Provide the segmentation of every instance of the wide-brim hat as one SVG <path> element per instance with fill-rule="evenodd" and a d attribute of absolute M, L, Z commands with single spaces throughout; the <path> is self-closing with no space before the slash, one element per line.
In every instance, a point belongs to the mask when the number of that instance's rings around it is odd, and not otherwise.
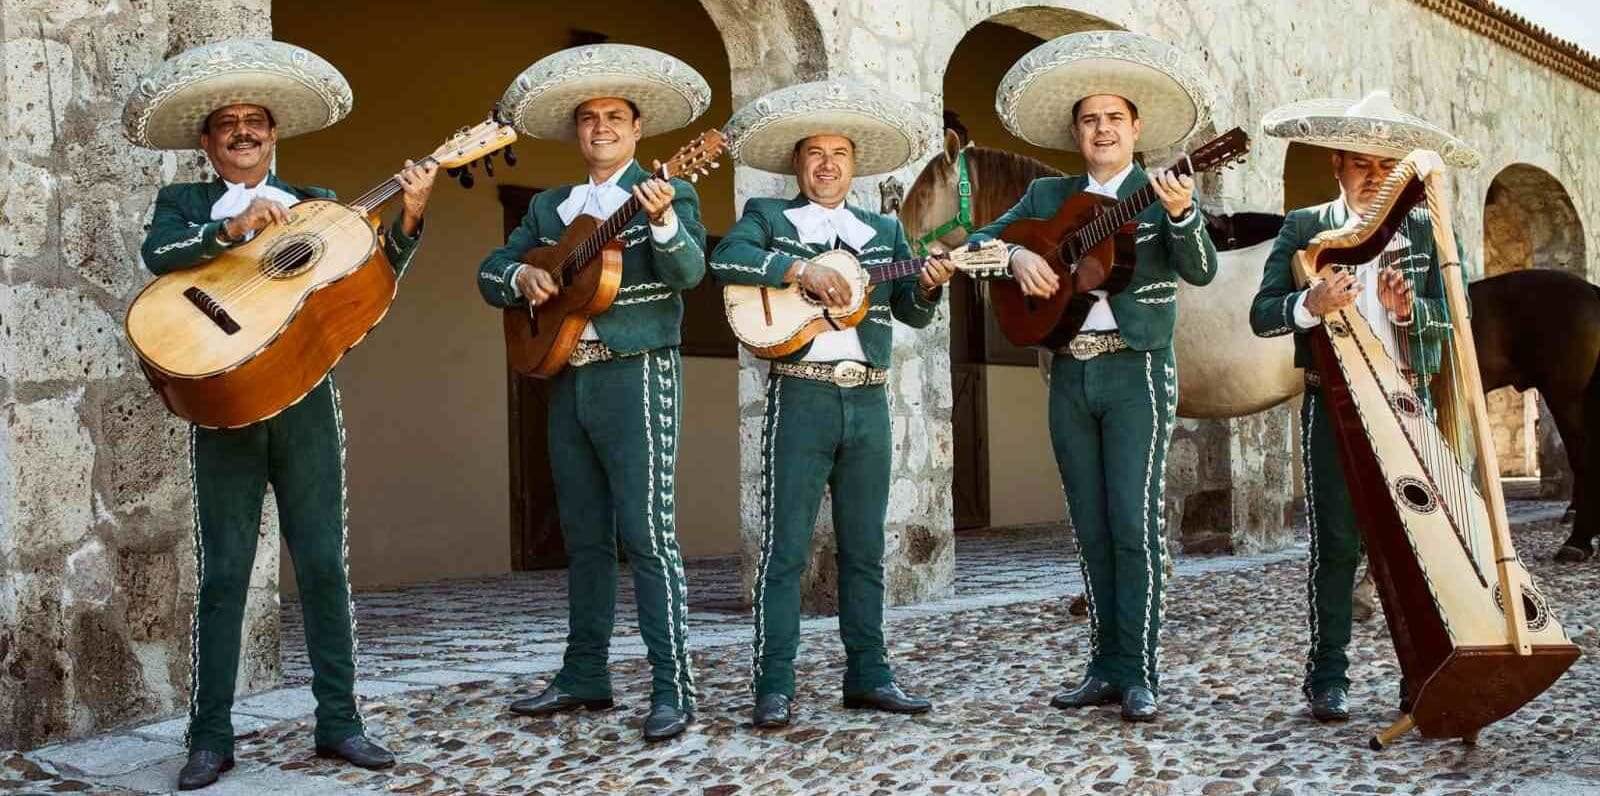
<path fill-rule="evenodd" d="M 1403 158 L 1416 149 L 1434 150 L 1452 167 L 1475 168 L 1481 160 L 1479 153 L 1463 140 L 1423 119 L 1396 109 L 1387 90 L 1376 90 L 1359 101 L 1327 98 L 1313 99 L 1288 104 L 1268 112 L 1262 120 L 1263 132 L 1272 136 L 1331 149 L 1355 152 L 1386 158 Z"/>
<path fill-rule="evenodd" d="M 797 142 L 816 135 L 838 135 L 851 139 L 855 150 L 855 176 L 868 176 L 895 171 L 921 155 L 933 133 L 926 118 L 908 103 L 893 96 L 887 90 L 868 83 L 838 79 L 795 84 L 763 95 L 735 112 L 726 127 L 730 155 L 741 164 L 777 174 L 793 174 L 793 153 Z"/>
<path fill-rule="evenodd" d="M 574 113 L 580 105 L 594 99 L 613 97 L 631 101 L 640 112 L 643 135 L 647 137 L 682 128 L 703 114 L 710 104 L 711 90 L 703 76 L 686 62 L 666 53 L 640 46 L 608 43 L 569 48 L 542 58 L 520 73 L 503 94 L 501 105 L 519 131 L 534 138 L 574 141 L 577 135 Z"/>
<path fill-rule="evenodd" d="M 230 39 L 189 49 L 171 58 L 142 78 L 123 109 L 124 132 L 130 141 L 144 148 L 176 150 L 197 149 L 205 120 L 217 109 L 237 104 L 261 105 L 271 113 L 280 139 L 324 129 L 345 117 L 353 106 L 353 95 L 348 81 L 332 64 L 309 50 L 288 43 L 262 39 Z"/>
<path fill-rule="evenodd" d="M 1074 151 L 1072 108 L 1079 100 L 1096 95 L 1119 95 L 1136 106 L 1143 130 L 1135 146 L 1136 151 L 1162 149 L 1185 141 L 1209 118 L 1216 91 L 1208 79 L 1173 46 L 1145 35 L 1119 31 L 1088 31 L 1061 36 L 1036 47 L 1013 65 L 1002 80 L 996 94 L 996 109 L 1005 127 L 1017 137 L 1041 147 Z"/>

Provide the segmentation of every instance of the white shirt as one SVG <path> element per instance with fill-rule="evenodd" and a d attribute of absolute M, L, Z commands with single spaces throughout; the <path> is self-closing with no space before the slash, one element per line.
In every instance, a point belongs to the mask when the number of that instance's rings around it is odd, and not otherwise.
<path fill-rule="evenodd" d="M 604 183 L 596 185 L 591 177 L 583 184 L 574 186 L 568 196 L 557 207 L 557 213 L 563 223 L 569 225 L 581 214 L 603 220 L 608 218 L 631 197 L 631 192 L 621 187 L 619 181 L 628 168 L 618 168 Z M 675 215 L 663 226 L 650 225 L 652 237 L 658 243 L 667 243 L 678 233 L 678 222 Z M 592 322 L 587 323 L 581 335 L 583 340 L 598 340 L 599 336 Z M 521 296 L 520 284 L 517 279 L 524 268 L 529 267 L 524 263 L 513 275 L 513 290 Z"/>
<path fill-rule="evenodd" d="M 1382 270 L 1381 255 L 1377 258 L 1356 266 L 1355 275 L 1362 287 L 1353 305 L 1370 326 L 1390 357 L 1398 362 L 1401 358 L 1395 329 L 1399 324 L 1394 323 L 1387 309 L 1382 305 L 1379 294 L 1378 279 Z M 1295 323 L 1302 329 L 1314 328 L 1321 320 L 1305 309 L 1307 290 L 1297 299 L 1293 312 Z M 1397 232 L 1384 249 L 1384 254 L 1409 249 L 1411 240 L 1402 233 Z M 1360 223 L 1360 216 L 1351 209 L 1346 200 L 1344 207 L 1347 217 L 1344 229 Z M 1340 201 L 1345 201 L 1342 191 Z M 1403 367 L 1408 363 L 1400 362 Z"/>
<path fill-rule="evenodd" d="M 784 214 L 797 230 L 804 244 L 832 246 L 836 241 L 843 242 L 856 251 L 861 251 L 877 234 L 870 226 L 858 219 L 842 202 L 838 207 L 830 208 L 809 201 L 805 206 L 785 210 Z M 857 330 L 853 328 L 821 332 L 814 339 L 802 361 L 832 361 L 851 360 L 861 362 L 867 361 Z"/>
<path fill-rule="evenodd" d="M 264 177 L 255 187 L 249 187 L 242 183 L 235 183 L 223 180 L 228 189 L 212 206 L 210 216 L 213 221 L 231 218 L 243 212 L 256 197 L 277 202 L 289 208 L 300 201 L 298 197 L 269 184 L 269 178 Z M 248 241 L 256 235 L 254 231 L 245 233 L 244 240 Z"/>

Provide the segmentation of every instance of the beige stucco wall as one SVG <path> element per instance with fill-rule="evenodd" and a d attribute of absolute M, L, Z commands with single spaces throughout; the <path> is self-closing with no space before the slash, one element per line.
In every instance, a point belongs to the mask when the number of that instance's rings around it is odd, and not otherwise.
<path fill-rule="evenodd" d="M 1062 521 L 1065 517 L 1065 506 L 1058 472 L 1051 448 L 1047 424 L 1047 391 L 1039 369 L 1032 367 L 991 365 L 985 368 L 988 402 L 989 477 L 992 526 L 1003 526 Z"/>

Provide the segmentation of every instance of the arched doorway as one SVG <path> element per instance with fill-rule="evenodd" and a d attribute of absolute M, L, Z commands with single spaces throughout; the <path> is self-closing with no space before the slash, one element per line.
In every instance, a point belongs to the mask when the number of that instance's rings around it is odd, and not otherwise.
<path fill-rule="evenodd" d="M 1046 397 L 1034 352 L 1010 345 L 1001 334 L 989 308 L 983 285 L 959 278 L 949 285 L 952 396 L 954 526 L 957 531 L 1060 521 L 1065 517 L 1059 482 L 1047 435 L 1039 434 L 1039 425 L 1046 414 Z M 995 93 L 1005 74 L 1021 56 L 1051 38 L 1079 31 L 1118 28 L 1114 23 L 1078 11 L 1039 6 L 1024 6 L 989 17 L 972 26 L 954 47 L 944 71 L 942 100 L 946 126 L 978 146 L 1000 149 L 1039 160 L 1066 173 L 1080 173 L 1084 168 L 1080 155 L 1036 147 L 1008 133 L 994 112 Z M 991 398 L 1005 411 L 990 412 Z M 991 500 L 996 493 L 1006 495 L 1005 500 Z"/>
<path fill-rule="evenodd" d="M 583 180 L 582 162 L 568 143 L 524 140 L 517 143 L 518 165 L 487 175 L 480 169 L 471 191 L 441 177 L 434 193 L 423 243 L 386 321 L 340 368 L 349 438 L 352 579 L 357 588 L 499 572 L 559 561 L 559 533 L 543 478 L 548 479 L 537 387 L 509 376 L 505 364 L 498 312 L 483 304 L 474 284 L 475 263 L 504 238 L 506 215 L 519 216 L 531 191 Z M 358 0 L 329 6 L 284 0 L 273 6 L 276 37 L 311 48 L 339 66 L 351 80 L 357 99 L 352 116 L 328 131 L 285 142 L 280 151 L 285 177 L 327 185 L 349 196 L 391 172 L 403 158 L 425 153 L 456 128 L 482 120 L 510 80 L 535 59 L 568 46 L 603 41 L 637 44 L 671 52 L 701 71 L 712 87 L 712 107 L 694 127 L 643 141 L 639 160 L 663 159 L 698 131 L 721 125 L 732 112 L 735 72 L 752 70 L 748 44 L 761 38 L 754 30 L 792 19 L 763 8 L 750 11 L 748 23 L 719 2 L 689 4 L 671 0 L 625 0 L 599 16 L 583 6 L 467 0 L 443 16 L 430 6 Z M 733 554 L 739 544 L 738 360 L 709 277 L 691 298 L 685 326 L 685 392 L 681 460 L 697 464 L 679 469 L 679 533 L 686 555 Z M 719 236 L 733 223 L 736 207 L 733 168 L 722 168 L 696 184 L 708 233 Z M 742 43 L 730 52 L 723 40 Z"/>
<path fill-rule="evenodd" d="M 1587 276 L 1582 223 L 1566 190 L 1552 174 L 1536 166 L 1521 163 L 1509 165 L 1494 176 L 1487 189 L 1483 214 L 1484 240 L 1482 272 L 1477 276 L 1485 278 L 1525 268 L 1556 268 Z M 1570 497 L 1571 475 L 1553 420 L 1532 391 L 1521 393 L 1508 386 L 1489 393 L 1488 402 L 1501 476 L 1537 480 L 1546 496 Z"/>

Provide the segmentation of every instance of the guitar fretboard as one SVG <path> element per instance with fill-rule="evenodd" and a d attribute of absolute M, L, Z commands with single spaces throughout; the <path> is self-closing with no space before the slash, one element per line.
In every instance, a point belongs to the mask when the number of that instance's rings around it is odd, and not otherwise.
<path fill-rule="evenodd" d="M 636 196 L 630 195 L 629 199 L 604 221 L 579 245 L 575 247 L 560 267 L 565 271 L 576 270 L 595 258 L 605 246 L 621 234 L 625 226 L 641 209 L 642 205 Z M 661 170 L 651 175 L 652 178 L 669 179 L 664 165 Z"/>
<path fill-rule="evenodd" d="M 890 281 L 906 276 L 920 273 L 927 258 L 914 258 L 907 260 L 903 260 L 866 267 L 870 285 Z"/>
<path fill-rule="evenodd" d="M 370 214 L 403 189 L 397 178 L 391 177 L 363 194 L 351 203 L 352 207 L 359 209 L 363 214 Z M 437 162 L 430 156 L 416 164 L 420 165 Z"/>
<path fill-rule="evenodd" d="M 1152 182 L 1106 210 L 1099 216 L 1076 232 L 1073 237 L 1080 253 L 1093 248 L 1114 234 L 1118 229 L 1148 208 L 1157 198 Z M 1193 175 L 1191 161 L 1186 158 L 1165 171 L 1180 176 Z"/>

